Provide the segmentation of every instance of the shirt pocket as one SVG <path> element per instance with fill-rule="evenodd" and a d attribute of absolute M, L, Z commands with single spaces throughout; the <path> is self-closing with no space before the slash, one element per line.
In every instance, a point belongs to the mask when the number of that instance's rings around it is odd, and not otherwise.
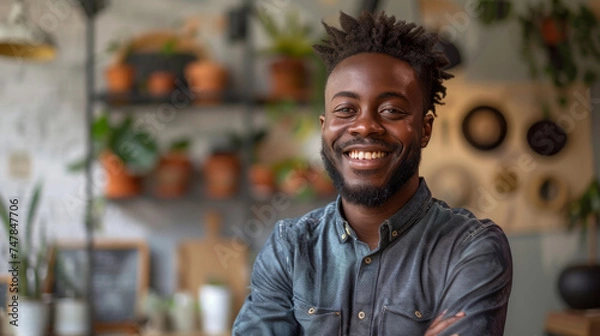
<path fill-rule="evenodd" d="M 294 314 L 296 319 L 300 325 L 302 330 L 302 335 L 308 335 L 312 336 L 319 335 L 326 335 L 330 336 L 335 335 L 341 336 L 341 310 L 337 309 L 314 306 L 301 301 L 295 300 L 294 307 Z"/>
<path fill-rule="evenodd" d="M 421 310 L 416 307 L 410 308 L 412 307 L 402 306 L 384 306 L 382 314 L 379 323 L 380 336 L 399 335 L 424 335 L 432 320 L 434 312 L 427 310 Z"/>

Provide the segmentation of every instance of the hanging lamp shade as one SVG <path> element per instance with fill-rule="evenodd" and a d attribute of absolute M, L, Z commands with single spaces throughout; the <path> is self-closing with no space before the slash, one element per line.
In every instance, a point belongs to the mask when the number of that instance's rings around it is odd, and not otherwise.
<path fill-rule="evenodd" d="M 51 36 L 27 19 L 25 12 L 25 7 L 22 0 L 16 0 L 13 5 L 10 11 L 6 22 L 0 22 L 0 56 L 4 56 L 16 58 L 21 58 L 30 60 L 49 61 L 55 58 L 56 54 L 56 49 L 55 44 Z"/>

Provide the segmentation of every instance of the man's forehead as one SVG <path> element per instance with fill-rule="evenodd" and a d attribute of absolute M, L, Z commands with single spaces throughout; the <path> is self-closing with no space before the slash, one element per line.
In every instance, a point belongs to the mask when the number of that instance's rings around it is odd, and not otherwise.
<path fill-rule="evenodd" d="M 408 84 L 413 81 L 418 79 L 416 72 L 407 62 L 401 60 L 385 54 L 373 53 L 362 53 L 345 58 L 335 67 L 329 76 L 326 83 L 326 94 L 328 90 L 337 90 L 344 87 L 361 86 L 364 81 L 371 81 L 378 84 L 387 85 Z"/>

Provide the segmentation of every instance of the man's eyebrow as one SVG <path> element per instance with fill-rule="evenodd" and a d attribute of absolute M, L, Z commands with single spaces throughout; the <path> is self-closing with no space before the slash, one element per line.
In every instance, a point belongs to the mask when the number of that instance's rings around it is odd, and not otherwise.
<path fill-rule="evenodd" d="M 406 101 L 410 101 L 409 100 L 404 94 L 398 92 L 388 91 L 389 92 L 384 92 L 378 95 L 378 99 L 391 98 L 396 97 L 394 98 L 399 98 Z"/>
<path fill-rule="evenodd" d="M 332 100 L 337 97 L 347 97 L 357 99 L 359 98 L 359 95 L 357 93 L 350 91 L 340 91 L 333 95 L 331 99 Z"/>

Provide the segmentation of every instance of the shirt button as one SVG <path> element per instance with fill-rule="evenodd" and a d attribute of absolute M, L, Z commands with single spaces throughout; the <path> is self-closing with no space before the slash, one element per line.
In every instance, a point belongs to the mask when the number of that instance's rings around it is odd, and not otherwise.
<path fill-rule="evenodd" d="M 314 314 L 316 310 L 314 307 L 310 307 L 312 308 L 309 308 L 308 313 L 310 315 Z"/>
<path fill-rule="evenodd" d="M 372 261 L 373 260 L 369 257 L 366 257 L 364 260 L 364 261 L 366 264 L 370 264 Z"/>
<path fill-rule="evenodd" d="M 365 318 L 366 314 L 362 311 L 361 310 L 358 314 L 358 318 L 362 320 L 363 319 Z"/>
<path fill-rule="evenodd" d="M 422 317 L 422 313 L 419 311 L 415 311 L 415 315 L 417 318 L 421 318 Z"/>
<path fill-rule="evenodd" d="M 341 239 L 344 240 L 347 238 L 347 233 L 346 235 L 345 233 L 341 235 Z"/>
<path fill-rule="evenodd" d="M 395 230 L 393 231 L 392 232 L 392 237 L 394 237 L 394 238 L 398 236 L 398 232 Z"/>

